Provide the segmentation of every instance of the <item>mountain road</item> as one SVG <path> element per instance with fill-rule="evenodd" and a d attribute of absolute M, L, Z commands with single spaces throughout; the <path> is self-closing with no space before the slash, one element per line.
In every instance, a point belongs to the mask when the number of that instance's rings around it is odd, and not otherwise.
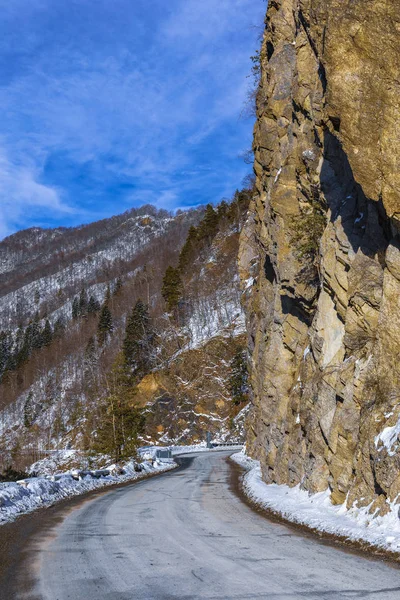
<path fill-rule="evenodd" d="M 22 573 L 14 574 L 20 579 L 26 578 L 25 584 L 14 597 L 32 600 L 262 600 L 339 600 L 351 598 L 377 600 L 397 600 L 400 596 L 400 571 L 384 561 L 361 556 L 332 546 L 283 524 L 269 520 L 242 501 L 233 484 L 235 467 L 228 460 L 231 449 L 180 457 L 181 467 L 164 475 L 115 489 L 80 502 L 55 523 L 28 541 L 29 552 Z"/>

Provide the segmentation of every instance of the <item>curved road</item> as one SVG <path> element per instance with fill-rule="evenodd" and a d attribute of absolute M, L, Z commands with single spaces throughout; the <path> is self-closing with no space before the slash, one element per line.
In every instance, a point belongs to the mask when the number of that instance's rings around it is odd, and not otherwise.
<path fill-rule="evenodd" d="M 187 467 L 131 486 L 120 488 L 88 501 L 68 514 L 47 539 L 40 542 L 36 555 L 38 560 L 32 566 L 36 578 L 35 589 L 25 597 L 47 600 L 140 600 L 254 599 L 294 600 L 366 598 L 372 600 L 398 600 L 400 596 L 400 571 L 380 561 L 370 560 L 321 543 L 308 536 L 304 537 L 286 526 L 269 521 L 242 502 L 231 487 L 232 468 L 226 460 L 228 451 L 199 454 L 185 459 Z"/>

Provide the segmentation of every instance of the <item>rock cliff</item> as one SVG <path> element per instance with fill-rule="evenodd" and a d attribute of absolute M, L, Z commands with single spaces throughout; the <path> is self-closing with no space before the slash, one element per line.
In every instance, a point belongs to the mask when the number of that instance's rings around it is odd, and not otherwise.
<path fill-rule="evenodd" d="M 261 460 L 264 481 L 300 485 L 312 493 L 330 488 L 333 502 L 369 506 L 383 514 L 400 492 L 400 253 L 400 79 L 400 2 L 380 0 L 269 0 L 260 59 L 260 83 L 257 96 L 257 118 L 254 134 L 255 173 L 257 190 L 241 238 L 239 261 L 249 333 L 253 406 L 248 423 L 248 452 Z"/>

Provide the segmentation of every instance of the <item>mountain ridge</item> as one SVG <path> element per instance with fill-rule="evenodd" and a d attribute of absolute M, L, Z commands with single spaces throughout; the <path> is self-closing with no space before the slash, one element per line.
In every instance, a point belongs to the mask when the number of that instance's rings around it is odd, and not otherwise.
<path fill-rule="evenodd" d="M 172 215 L 147 206 L 80 228 L 22 232 L 0 245 L 0 251 L 14 261 L 14 270 L 0 275 L 10 288 L 0 294 L 0 371 L 3 376 L 0 385 L 0 419 L 1 461 L 24 466 L 29 459 L 36 460 L 46 450 L 68 446 L 93 453 L 96 434 L 105 416 L 104 405 L 112 377 L 113 362 L 118 359 L 132 307 L 141 299 L 147 304 L 157 344 L 151 351 L 143 382 L 136 381 L 132 410 L 138 406 L 146 415 L 146 426 L 142 434 L 143 443 L 205 440 L 206 431 L 228 436 L 230 425 L 239 431 L 243 425 L 231 423 L 243 406 L 242 400 L 234 404 L 230 391 L 231 363 L 244 353 L 244 324 L 236 262 L 239 234 L 251 191 L 246 189 L 235 195 L 230 204 L 223 201 L 215 210 L 211 205 Z M 162 297 L 166 275 L 179 269 L 178 294 L 173 304 Z M 220 372 L 207 370 L 208 359 L 221 367 Z M 31 246 L 25 251 L 18 249 L 28 236 Z M 183 373 L 192 372 L 190 387 Z M 185 260 L 178 258 L 185 246 Z"/>

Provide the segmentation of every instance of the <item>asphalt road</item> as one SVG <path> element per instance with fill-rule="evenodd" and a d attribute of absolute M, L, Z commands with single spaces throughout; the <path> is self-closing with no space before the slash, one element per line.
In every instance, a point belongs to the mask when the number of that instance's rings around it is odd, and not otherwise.
<path fill-rule="evenodd" d="M 278 523 L 271 522 L 247 506 L 238 496 L 232 486 L 232 468 L 226 460 L 229 451 L 200 454 L 186 461 L 187 467 L 156 478 L 115 490 L 90 500 L 75 508 L 38 543 L 29 568 L 35 580 L 34 589 L 20 597 L 47 600 L 143 600 L 252 599 L 295 600 L 366 598 L 372 600 L 400 600 L 400 571 L 380 560 L 372 560 L 337 549 Z"/>

